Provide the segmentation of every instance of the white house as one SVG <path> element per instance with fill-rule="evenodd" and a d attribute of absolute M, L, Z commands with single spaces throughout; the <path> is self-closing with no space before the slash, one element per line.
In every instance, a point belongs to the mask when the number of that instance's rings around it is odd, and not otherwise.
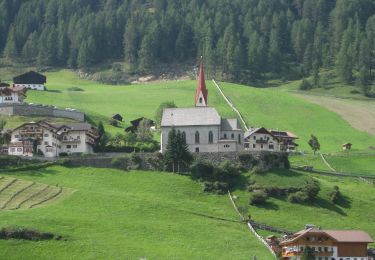
<path fill-rule="evenodd" d="M 203 68 L 203 64 L 201 64 L 200 69 L 199 81 L 195 97 L 195 107 L 189 108 L 168 108 L 163 111 L 161 126 L 161 151 L 165 153 L 168 142 L 168 135 L 172 128 L 174 128 L 182 133 L 191 152 L 231 152 L 243 150 L 243 131 L 239 122 L 237 119 L 227 119 L 221 118 L 215 108 L 208 107 L 208 93 L 205 82 Z"/>
<path fill-rule="evenodd" d="M 23 103 L 23 101 L 26 97 L 26 89 L 23 87 L 0 87 L 0 105 L 3 104 L 12 104 Z"/>
<path fill-rule="evenodd" d="M 13 79 L 14 84 L 12 85 L 15 87 L 22 87 L 33 90 L 41 90 L 41 91 L 45 90 L 46 76 L 43 75 L 39 73 L 33 71 L 29 71 L 29 72 L 23 74 L 15 77 Z"/>
<path fill-rule="evenodd" d="M 263 127 L 259 128 L 257 128 L 251 129 L 246 132 L 244 136 L 245 140 L 244 142 L 245 150 L 254 151 L 273 151 L 277 152 L 281 151 L 280 148 L 281 147 L 278 139 L 269 131 Z"/>
<path fill-rule="evenodd" d="M 21 146 L 27 141 L 32 143 L 36 142 L 36 148 L 38 152 L 43 154 L 46 157 L 56 157 L 63 153 L 71 154 L 76 153 L 93 153 L 93 148 L 97 135 L 96 129 L 87 123 L 52 124 L 44 121 L 34 122 L 24 124 L 13 130 L 9 152 L 10 155 L 21 155 L 18 153 L 22 152 Z M 22 155 L 31 155 L 29 153 Z"/>

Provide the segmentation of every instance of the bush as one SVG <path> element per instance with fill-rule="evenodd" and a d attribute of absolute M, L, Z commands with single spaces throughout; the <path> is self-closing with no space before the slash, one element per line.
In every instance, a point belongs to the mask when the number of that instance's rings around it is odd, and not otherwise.
<path fill-rule="evenodd" d="M 307 192 L 299 191 L 298 192 L 289 194 L 288 197 L 288 201 L 292 203 L 304 203 L 308 201 L 309 199 L 308 195 L 305 193 Z"/>
<path fill-rule="evenodd" d="M 250 198 L 249 203 L 251 205 L 261 205 L 266 203 L 268 199 L 268 196 L 266 192 L 262 190 L 262 191 L 253 192 Z"/>
<path fill-rule="evenodd" d="M 314 201 L 318 194 L 320 190 L 319 182 L 315 180 L 308 180 L 302 190 L 303 192 L 307 194 L 308 198 L 309 201 L 312 202 Z"/>
<path fill-rule="evenodd" d="M 142 158 L 136 154 L 134 152 L 132 155 L 131 153 L 130 159 L 132 163 L 133 164 L 135 169 L 140 169 L 142 165 Z"/>
<path fill-rule="evenodd" d="M 111 126 L 118 127 L 118 121 L 112 118 L 109 120 L 109 123 Z"/>
<path fill-rule="evenodd" d="M 194 162 L 191 168 L 191 177 L 196 180 L 213 180 L 214 178 L 214 167 L 211 162 L 205 161 L 198 161 Z"/>
<path fill-rule="evenodd" d="M 303 79 L 300 85 L 299 84 L 299 89 L 302 90 L 310 90 L 312 89 L 312 85 L 311 84 L 307 79 Z"/>
<path fill-rule="evenodd" d="M 341 194 L 338 186 L 334 186 L 332 191 L 329 194 L 329 198 L 330 202 L 334 203 L 335 204 L 336 204 L 341 200 L 342 196 Z"/>
<path fill-rule="evenodd" d="M 217 182 L 204 182 L 204 186 L 203 190 L 204 192 L 208 192 L 215 193 L 221 195 L 226 194 L 228 190 L 228 184 L 223 182 L 219 182 L 215 181 Z"/>
<path fill-rule="evenodd" d="M 353 94 L 359 94 L 362 93 L 358 90 L 351 90 L 350 93 Z"/>
<path fill-rule="evenodd" d="M 228 161 L 224 161 L 224 162 L 220 164 L 220 166 L 215 169 L 215 180 L 222 182 L 228 183 L 229 184 L 233 184 L 240 175 L 239 169 L 237 165 L 235 165 Z"/>
<path fill-rule="evenodd" d="M 60 152 L 59 155 L 61 157 L 67 157 L 68 155 L 68 153 L 64 152 Z"/>
<path fill-rule="evenodd" d="M 111 162 L 111 165 L 116 168 L 124 170 L 127 170 L 129 165 L 129 158 L 125 157 L 116 157 L 118 158 L 113 158 Z"/>
<path fill-rule="evenodd" d="M 256 163 L 256 159 L 250 154 L 246 153 L 242 153 L 238 155 L 238 159 L 239 163 L 243 166 L 248 166 Z"/>
<path fill-rule="evenodd" d="M 156 152 L 151 157 L 147 157 L 146 160 L 147 163 L 151 166 L 153 170 L 160 170 L 158 171 L 164 170 L 164 157 L 162 153 Z"/>

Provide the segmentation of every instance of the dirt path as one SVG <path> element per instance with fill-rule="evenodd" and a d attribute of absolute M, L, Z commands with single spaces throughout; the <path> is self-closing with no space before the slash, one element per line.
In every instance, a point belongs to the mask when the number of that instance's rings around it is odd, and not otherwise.
<path fill-rule="evenodd" d="M 309 101 L 322 106 L 338 114 L 352 126 L 355 128 L 368 133 L 375 136 L 375 101 L 357 100 L 342 99 L 338 98 L 307 95 L 301 94 L 294 94 Z"/>

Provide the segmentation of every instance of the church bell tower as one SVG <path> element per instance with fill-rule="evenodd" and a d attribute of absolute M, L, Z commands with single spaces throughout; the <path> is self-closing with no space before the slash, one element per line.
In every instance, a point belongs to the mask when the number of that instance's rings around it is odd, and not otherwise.
<path fill-rule="evenodd" d="M 201 61 L 199 75 L 198 85 L 196 90 L 195 99 L 195 106 L 198 107 L 207 107 L 208 105 L 208 93 L 205 82 L 203 67 L 203 58 Z"/>

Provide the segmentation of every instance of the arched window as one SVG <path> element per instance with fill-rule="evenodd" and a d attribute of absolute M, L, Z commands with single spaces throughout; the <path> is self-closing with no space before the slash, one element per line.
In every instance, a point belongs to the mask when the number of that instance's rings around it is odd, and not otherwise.
<path fill-rule="evenodd" d="M 201 96 L 199 99 L 199 103 L 202 103 L 203 100 Z"/>
<path fill-rule="evenodd" d="M 238 143 L 241 144 L 241 134 L 239 134 L 238 137 Z"/>
<path fill-rule="evenodd" d="M 212 144 L 213 142 L 213 133 L 211 130 L 209 133 L 209 143 Z"/>
<path fill-rule="evenodd" d="M 232 133 L 231 136 L 232 139 L 234 139 L 234 133 Z"/>
<path fill-rule="evenodd" d="M 226 141 L 227 137 L 227 134 L 224 134 L 224 138 Z"/>
<path fill-rule="evenodd" d="M 196 131 L 195 136 L 195 143 L 198 144 L 200 143 L 200 136 L 198 131 Z"/>
<path fill-rule="evenodd" d="M 182 138 L 185 142 L 186 144 L 186 134 L 184 130 L 182 133 Z"/>

